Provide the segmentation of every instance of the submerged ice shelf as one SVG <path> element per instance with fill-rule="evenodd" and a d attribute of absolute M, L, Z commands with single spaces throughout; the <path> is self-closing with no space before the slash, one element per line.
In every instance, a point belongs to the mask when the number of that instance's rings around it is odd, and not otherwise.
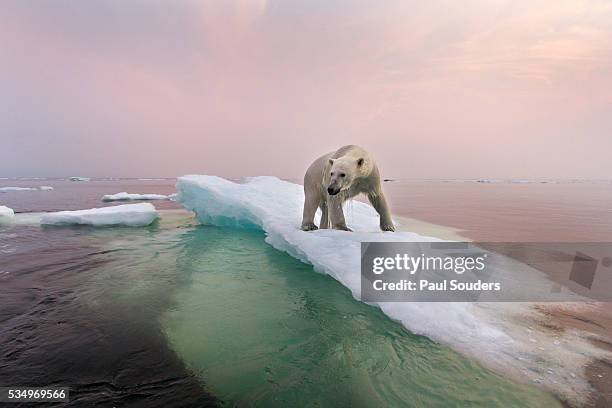
<path fill-rule="evenodd" d="M 128 226 L 145 226 L 150 224 L 158 218 L 158 214 L 154 206 L 149 203 L 141 203 L 137 204 L 130 204 L 107 207 L 73 211 L 63 211 L 43 214 L 40 220 L 40 225 L 69 225 L 73 224 L 97 226 L 115 226 L 119 225 Z"/>
<path fill-rule="evenodd" d="M 582 401 L 590 388 L 588 383 L 581 374 L 587 361 L 602 356 L 602 352 L 576 332 L 553 332 L 543 327 L 527 328 L 543 316 L 530 303 L 436 303 L 381 302 L 376 304 L 385 314 L 411 331 L 447 345 L 477 359 L 489 367 L 508 374 L 519 380 L 532 381 L 553 390 L 569 401 Z M 201 223 L 227 227 L 262 229 L 266 234 L 266 241 L 275 248 L 312 265 L 316 271 L 330 275 L 350 290 L 356 299 L 360 299 L 360 245 L 362 241 L 415 242 L 439 241 L 439 239 L 410 232 L 382 233 L 378 227 L 378 216 L 372 207 L 364 203 L 353 201 L 346 212 L 347 223 L 355 232 L 328 230 L 303 232 L 299 228 L 304 197 L 302 186 L 272 177 L 257 177 L 245 179 L 242 184 L 213 176 L 188 175 L 177 180 L 178 201 L 187 209 L 195 212 Z"/>

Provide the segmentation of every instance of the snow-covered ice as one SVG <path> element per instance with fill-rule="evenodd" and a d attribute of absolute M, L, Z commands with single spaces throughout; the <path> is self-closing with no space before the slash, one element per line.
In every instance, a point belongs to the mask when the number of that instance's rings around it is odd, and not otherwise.
<path fill-rule="evenodd" d="M 150 224 L 158 218 L 158 214 L 154 206 L 149 203 L 141 203 L 137 204 L 130 204 L 74 211 L 63 211 L 43 214 L 39 222 L 43 225 L 68 225 L 75 224 L 97 226 L 110 226 L 114 225 L 135 226 L 145 226 Z"/>
<path fill-rule="evenodd" d="M 2 206 L 0 204 L 0 222 L 12 220 L 14 217 L 14 213 L 13 209 L 9 208 L 10 207 Z"/>
<path fill-rule="evenodd" d="M 103 201 L 122 201 L 143 200 L 165 200 L 170 198 L 166 195 L 156 194 L 139 194 L 133 193 L 121 192 L 116 194 L 108 195 L 104 195 L 102 198 Z"/>
<path fill-rule="evenodd" d="M 187 209 L 195 212 L 200 222 L 218 226 L 261 229 L 266 232 L 266 242 L 276 248 L 312 265 L 316 271 L 330 275 L 350 290 L 356 299 L 360 299 L 360 245 L 362 241 L 415 242 L 429 242 L 440 240 L 410 232 L 380 232 L 378 214 L 368 204 L 352 201 L 345 211 L 348 226 L 356 232 L 321 230 L 306 232 L 299 230 L 304 196 L 302 186 L 272 177 L 252 177 L 238 183 L 214 176 L 188 175 L 177 179 L 177 200 Z M 576 332 L 553 333 L 542 327 L 525 336 L 524 325 L 542 318 L 540 312 L 529 303 L 472 303 L 380 302 L 375 304 L 388 316 L 404 325 L 409 330 L 450 346 L 481 361 L 491 368 L 510 374 L 520 380 L 527 381 L 545 376 L 542 385 L 554 390 L 571 401 L 580 401 L 589 390 L 589 383 L 582 377 L 570 377 L 567 373 L 581 371 L 589 358 L 602 356 L 602 352 Z M 562 345 L 541 350 L 528 339 L 537 337 L 539 344 L 551 344 L 563 336 Z"/>

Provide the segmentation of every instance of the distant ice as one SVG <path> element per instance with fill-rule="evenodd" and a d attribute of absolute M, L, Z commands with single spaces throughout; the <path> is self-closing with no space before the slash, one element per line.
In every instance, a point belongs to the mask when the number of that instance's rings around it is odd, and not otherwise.
<path fill-rule="evenodd" d="M 519 380 L 538 380 L 540 384 L 554 390 L 571 401 L 582 401 L 590 386 L 583 376 L 570 377 L 569 373 L 581 373 L 590 357 L 601 357 L 603 352 L 576 332 L 553 332 L 533 322 L 543 318 L 533 303 L 437 303 L 381 302 L 376 305 L 390 318 L 400 322 L 411 331 L 448 345 L 481 361 L 491 368 L 511 374 Z M 316 271 L 330 275 L 350 290 L 356 299 L 360 299 L 360 245 L 362 241 L 396 241 L 417 242 L 440 241 L 436 238 L 422 236 L 411 232 L 380 232 L 377 213 L 366 203 L 352 201 L 345 211 L 348 226 L 356 232 L 325 230 L 304 232 L 299 229 L 304 197 L 302 186 L 272 177 L 246 178 L 243 183 L 236 183 L 214 176 L 188 175 L 177 180 L 178 201 L 187 209 L 195 212 L 201 223 L 227 227 L 262 229 L 266 234 L 266 242 L 276 248 L 312 265 Z M 535 329 L 525 332 L 527 324 L 533 324 Z"/>
<path fill-rule="evenodd" d="M 5 206 L 0 206 L 0 222 L 12 220 L 14 217 L 14 213 L 13 209 L 10 208 Z"/>
<path fill-rule="evenodd" d="M 118 193 L 110 195 L 104 195 L 102 198 L 103 201 L 122 201 L 143 200 L 165 200 L 170 198 L 166 195 L 154 194 L 139 194 L 123 192 Z"/>
<path fill-rule="evenodd" d="M 49 186 L 42 186 L 38 187 L 0 187 L 0 192 L 17 191 L 40 191 L 53 190 L 53 187 Z"/>
<path fill-rule="evenodd" d="M 86 182 L 91 180 L 90 178 L 86 177 L 73 176 L 68 179 L 71 181 L 79 181 Z"/>
<path fill-rule="evenodd" d="M 588 183 L 610 183 L 612 180 L 606 179 L 498 179 L 494 178 L 490 179 L 484 178 L 479 179 L 430 179 L 418 180 L 416 181 L 435 182 L 439 182 L 470 183 L 493 184 L 565 184 Z"/>
<path fill-rule="evenodd" d="M 0 187 L 0 191 L 6 192 L 7 191 L 29 191 L 36 190 L 36 188 L 28 187 Z"/>
<path fill-rule="evenodd" d="M 50 213 L 46 213 L 41 217 L 40 222 L 43 225 L 68 225 L 77 224 L 81 225 L 102 226 L 120 225 L 129 226 L 145 226 L 150 224 L 158 218 L 158 214 L 154 206 L 149 203 L 141 203 L 137 204 L 130 204 L 108 207 L 74 211 L 65 211 Z"/>
<path fill-rule="evenodd" d="M 550 180 L 540 180 L 520 179 L 479 179 L 475 182 L 482 183 L 499 183 L 522 184 L 545 184 L 550 183 L 556 181 Z"/>

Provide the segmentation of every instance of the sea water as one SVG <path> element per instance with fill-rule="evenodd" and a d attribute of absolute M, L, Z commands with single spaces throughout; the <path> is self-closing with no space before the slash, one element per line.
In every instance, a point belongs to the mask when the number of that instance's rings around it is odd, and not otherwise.
<path fill-rule="evenodd" d="M 556 399 L 536 386 L 520 384 L 495 374 L 450 349 L 409 332 L 376 309 L 354 300 L 348 290 L 328 276 L 318 274 L 309 266 L 265 244 L 263 232 L 202 226 L 188 212 L 163 209 L 179 207 L 171 202 L 156 202 L 162 219 L 148 228 L 41 227 L 33 225 L 0 225 L 0 384 L 14 385 L 68 384 L 71 388 L 71 405 L 97 404 L 127 405 L 136 401 L 167 406 L 193 404 L 204 407 L 221 401 L 228 405 L 285 406 L 289 405 L 390 406 L 560 406 Z M 15 208 L 18 217 L 29 211 L 81 209 L 109 205 L 99 201 L 103 194 L 123 192 L 171 194 L 174 181 L 95 181 L 83 183 L 43 180 L 42 184 L 54 186 L 52 191 L 13 192 L 0 195 L 0 203 Z M 520 213 L 527 216 L 534 210 L 525 202 Z M 32 181 L 9 181 L 5 185 L 32 185 Z M 509 223 L 505 231 L 522 232 Z M 538 189 L 557 189 L 556 185 L 544 185 Z M 585 233 L 594 225 L 582 223 Z M 441 192 L 451 188 L 441 183 Z"/>
<path fill-rule="evenodd" d="M 457 353 L 422 336 L 413 335 L 376 309 L 355 301 L 348 290 L 330 277 L 313 272 L 313 268 L 265 244 L 263 232 L 200 226 L 188 212 L 164 210 L 160 222 L 145 228 L 46 227 L 24 226 L 2 227 L 0 241 L 4 253 L 0 276 L 3 305 L 1 319 L 2 369 L 0 383 L 10 385 L 65 384 L 71 386 L 72 404 L 107 403 L 122 405 L 140 398 L 175 406 L 189 402 L 203 406 L 214 403 L 214 397 L 228 405 L 267 406 L 449 406 L 463 404 L 474 406 L 558 406 L 557 399 L 533 386 L 518 384 L 493 373 Z"/>

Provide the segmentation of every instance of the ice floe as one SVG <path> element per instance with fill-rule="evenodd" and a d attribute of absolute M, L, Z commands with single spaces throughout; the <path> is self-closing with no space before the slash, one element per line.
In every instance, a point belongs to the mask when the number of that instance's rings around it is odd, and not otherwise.
<path fill-rule="evenodd" d="M 0 192 L 15 191 L 28 191 L 37 190 L 36 188 L 30 187 L 16 187 L 10 186 L 8 187 L 0 187 Z"/>
<path fill-rule="evenodd" d="M 68 180 L 72 181 L 76 181 L 87 182 L 91 180 L 90 178 L 86 177 L 73 176 L 68 178 L 70 179 Z"/>
<path fill-rule="evenodd" d="M 14 217 L 14 213 L 13 209 L 9 208 L 10 207 L 2 206 L 0 204 L 0 222 L 12 220 Z"/>
<path fill-rule="evenodd" d="M 167 195 L 155 194 L 139 194 L 133 193 L 121 192 L 116 194 L 108 195 L 104 195 L 102 198 L 103 201 L 121 201 L 144 200 L 166 200 L 171 198 Z"/>
<path fill-rule="evenodd" d="M 44 191 L 53 190 L 53 187 L 49 186 L 31 187 L 18 187 L 11 186 L 7 187 L 0 187 L 0 192 L 19 191 Z"/>
<path fill-rule="evenodd" d="M 40 217 L 40 221 L 41 225 L 68 225 L 77 224 L 81 225 L 102 226 L 124 225 L 125 226 L 145 226 L 150 224 L 158 218 L 159 216 L 154 206 L 149 203 L 141 203 L 137 204 L 129 204 L 107 207 L 73 211 L 63 211 L 50 213 L 46 213 Z"/>
<path fill-rule="evenodd" d="M 431 242 L 439 239 L 410 232 L 379 232 L 378 216 L 372 207 L 365 203 L 354 201 L 348 204 L 345 213 L 347 223 L 355 232 L 324 230 L 304 232 L 299 229 L 304 197 L 302 186 L 272 177 L 252 177 L 237 183 L 214 176 L 188 175 L 177 179 L 178 200 L 187 209 L 195 212 L 200 222 L 218 226 L 261 229 L 266 232 L 266 242 L 276 248 L 312 265 L 316 271 L 328 274 L 350 290 L 356 299 L 360 299 L 360 245 L 362 241 L 419 242 Z M 381 302 L 376 304 L 386 315 L 402 324 L 409 330 L 450 346 L 479 360 L 489 367 L 524 381 L 537 380 L 539 384 L 555 391 L 569 401 L 583 401 L 590 388 L 583 376 L 571 377 L 568 373 L 581 372 L 589 359 L 605 355 L 578 332 L 568 331 L 562 333 L 552 332 L 542 324 L 526 335 L 524 328 L 526 324 L 542 318 L 541 312 L 532 303 L 471 303 Z"/>

